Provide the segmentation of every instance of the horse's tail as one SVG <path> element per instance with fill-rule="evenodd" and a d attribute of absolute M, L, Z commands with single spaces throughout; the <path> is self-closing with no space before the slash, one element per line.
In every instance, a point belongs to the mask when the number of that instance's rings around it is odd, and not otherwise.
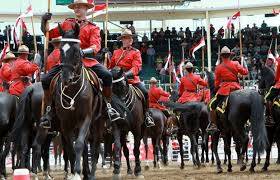
<path fill-rule="evenodd" d="M 253 138 L 253 148 L 258 152 L 262 153 L 265 149 L 267 145 L 268 142 L 266 129 L 265 126 L 264 108 L 263 101 L 261 97 L 257 92 L 253 92 L 250 97 L 251 99 L 251 116 L 250 114 L 251 127 Z"/>
<path fill-rule="evenodd" d="M 30 87 L 27 87 L 24 92 L 21 96 L 19 101 L 17 110 L 16 115 L 16 119 L 12 130 L 11 135 L 12 138 L 16 138 L 20 136 L 20 131 L 21 133 L 22 129 L 25 125 L 27 116 L 29 116 L 31 112 L 31 95 L 33 91 L 33 89 L 30 85 Z"/>

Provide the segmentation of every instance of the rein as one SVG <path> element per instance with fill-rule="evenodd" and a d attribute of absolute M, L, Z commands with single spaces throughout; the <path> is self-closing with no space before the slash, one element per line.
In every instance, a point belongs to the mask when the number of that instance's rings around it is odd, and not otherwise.
<path fill-rule="evenodd" d="M 117 83 L 125 79 L 124 76 L 120 78 L 112 81 L 113 85 L 115 83 Z"/>
<path fill-rule="evenodd" d="M 73 98 L 64 93 L 64 92 L 67 87 L 68 86 L 63 87 L 63 85 L 61 81 L 60 90 L 61 88 L 60 101 L 61 105 L 64 109 L 68 110 L 73 108 L 75 101 L 75 100 L 78 95 L 82 90 L 84 86 L 85 82 L 84 72 L 84 68 L 82 68 L 82 71 L 78 79 L 74 82 L 72 83 L 75 84 L 82 78 L 82 84 L 78 91 L 77 92 L 74 96 Z M 65 106 L 63 102 L 63 97 L 65 97 L 70 100 L 70 106 Z"/>

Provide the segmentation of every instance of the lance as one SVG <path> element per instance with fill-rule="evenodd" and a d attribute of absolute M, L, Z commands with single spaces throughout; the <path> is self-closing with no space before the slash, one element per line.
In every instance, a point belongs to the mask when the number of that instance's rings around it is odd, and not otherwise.
<path fill-rule="evenodd" d="M 108 46 L 108 22 L 109 18 L 108 9 L 108 0 L 106 0 L 106 8 L 105 23 L 105 47 L 107 50 Z M 108 53 L 105 54 L 104 66 L 107 67 L 108 67 Z"/>
<path fill-rule="evenodd" d="M 49 23 L 47 20 L 46 25 L 46 29 L 45 27 L 46 31 L 45 37 L 44 52 L 44 72 L 46 75 L 46 71 L 47 61 L 48 53 L 49 37 Z M 47 12 L 50 13 L 50 8 L 51 0 L 48 0 L 48 8 Z"/>

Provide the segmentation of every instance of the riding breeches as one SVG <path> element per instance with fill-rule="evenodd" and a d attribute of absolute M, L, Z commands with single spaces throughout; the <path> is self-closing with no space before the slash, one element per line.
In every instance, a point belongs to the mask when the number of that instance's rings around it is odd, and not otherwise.
<path fill-rule="evenodd" d="M 266 102 L 267 101 L 273 101 L 273 99 L 277 97 L 280 93 L 280 89 L 274 88 L 276 87 L 271 87 L 267 94 L 266 94 L 264 98 Z"/>
<path fill-rule="evenodd" d="M 48 73 L 42 75 L 41 78 L 42 86 L 44 90 L 48 90 L 52 80 L 56 74 L 60 72 L 61 68 L 61 66 L 59 65 L 54 66 L 49 72 L 48 70 Z"/>
<path fill-rule="evenodd" d="M 143 83 L 139 82 L 141 83 L 138 83 L 133 85 L 140 89 L 144 96 L 146 101 L 148 101 L 148 91 Z"/>
<path fill-rule="evenodd" d="M 209 104 L 210 110 L 213 111 L 211 110 L 216 110 L 217 107 L 224 101 L 227 96 L 222 95 L 218 94 L 215 94 L 217 95 L 213 98 L 211 100 Z"/>

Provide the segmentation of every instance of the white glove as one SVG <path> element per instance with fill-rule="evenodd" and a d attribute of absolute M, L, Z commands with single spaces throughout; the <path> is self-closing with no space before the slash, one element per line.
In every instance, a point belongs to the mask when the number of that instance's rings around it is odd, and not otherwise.
<path fill-rule="evenodd" d="M 38 53 L 37 52 L 34 56 L 34 63 L 38 65 L 40 68 L 42 64 L 42 63 L 40 54 Z"/>
<path fill-rule="evenodd" d="M 248 69 L 247 64 L 247 63 L 244 58 L 243 56 L 241 59 L 241 64 L 244 68 Z"/>

